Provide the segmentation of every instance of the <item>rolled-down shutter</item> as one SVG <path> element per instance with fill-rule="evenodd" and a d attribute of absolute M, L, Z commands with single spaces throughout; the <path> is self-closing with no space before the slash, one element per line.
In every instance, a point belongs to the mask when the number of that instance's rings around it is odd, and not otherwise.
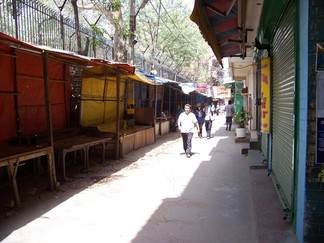
<path fill-rule="evenodd" d="M 285 13 L 283 18 L 280 23 L 273 39 L 273 63 L 272 116 L 272 170 L 277 181 L 284 200 L 288 204 L 289 208 L 292 204 L 294 180 L 294 135 L 295 131 L 294 114 L 295 84 L 295 58 L 294 53 L 295 49 L 294 32 L 295 9 L 293 4 L 291 4 Z"/>

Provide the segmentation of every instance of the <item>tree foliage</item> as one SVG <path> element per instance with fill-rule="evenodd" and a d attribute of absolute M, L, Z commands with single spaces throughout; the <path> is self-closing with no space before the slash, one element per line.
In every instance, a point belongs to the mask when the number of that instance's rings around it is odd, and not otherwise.
<path fill-rule="evenodd" d="M 212 57 L 210 48 L 202 38 L 197 26 L 189 19 L 192 10 L 181 0 L 151 0 L 138 17 L 137 24 L 137 31 L 136 33 L 140 42 L 139 49 L 143 52 L 149 50 L 152 59 L 155 60 L 165 62 L 173 67 L 179 73 L 184 72 L 193 74 L 190 76 L 196 80 L 194 81 L 205 82 L 208 78 L 208 65 L 206 65 L 207 61 Z"/>
<path fill-rule="evenodd" d="M 120 61 L 127 62 L 127 53 L 130 47 L 127 41 L 131 34 L 129 26 L 130 16 L 130 1 L 134 1 L 136 14 L 135 19 L 136 26 L 134 34 L 137 42 L 135 46 L 135 52 L 142 54 L 154 62 L 170 67 L 179 75 L 184 75 L 192 81 L 199 82 L 207 82 L 210 78 L 210 72 L 208 64 L 214 56 L 210 48 L 203 38 L 196 24 L 191 21 L 189 17 L 192 11 L 185 0 L 151 0 L 147 1 L 139 0 L 71 0 L 66 3 L 63 10 L 65 16 L 74 17 L 71 2 L 76 2 L 79 10 L 79 22 L 88 26 L 98 35 L 103 35 L 114 40 L 115 61 Z M 62 5 L 65 0 L 40 0 L 45 3 L 53 6 L 54 1 L 57 8 Z"/>

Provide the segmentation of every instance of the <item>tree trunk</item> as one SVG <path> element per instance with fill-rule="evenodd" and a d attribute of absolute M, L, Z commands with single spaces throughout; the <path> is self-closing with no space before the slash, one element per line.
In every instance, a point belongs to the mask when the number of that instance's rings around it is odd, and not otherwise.
<path fill-rule="evenodd" d="M 152 50 L 151 57 L 152 55 L 152 60 L 154 60 L 155 54 L 156 53 L 156 49 L 158 41 L 159 30 L 161 15 L 161 9 L 162 3 L 161 5 L 161 0 L 159 1 L 158 14 L 158 20 L 157 25 L 153 33 L 152 46 Z"/>
<path fill-rule="evenodd" d="M 135 36 L 136 25 L 135 6 L 135 0 L 130 0 L 129 7 L 130 14 L 129 27 L 130 31 L 129 42 L 130 51 L 128 59 L 128 61 L 130 64 L 134 64 L 135 48 L 135 42 L 134 44 Z"/>
<path fill-rule="evenodd" d="M 127 57 L 125 54 L 125 40 L 123 36 L 122 31 L 123 21 L 121 11 L 117 12 L 115 12 L 115 16 L 116 18 L 117 24 L 115 24 L 114 43 L 114 61 L 119 62 L 127 62 Z"/>

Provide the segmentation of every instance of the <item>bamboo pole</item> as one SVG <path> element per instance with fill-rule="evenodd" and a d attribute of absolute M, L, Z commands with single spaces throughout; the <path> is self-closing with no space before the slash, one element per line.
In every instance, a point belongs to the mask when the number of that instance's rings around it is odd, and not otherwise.
<path fill-rule="evenodd" d="M 19 142 L 20 140 L 21 133 L 20 124 L 20 118 L 18 106 L 18 98 L 16 94 L 14 97 L 15 112 L 16 118 L 16 129 Z M 14 62 L 13 66 L 14 70 L 14 93 L 16 93 L 18 94 L 17 74 L 17 68 L 16 49 L 14 49 Z"/>
<path fill-rule="evenodd" d="M 157 114 L 157 87 L 159 86 L 155 85 L 155 104 L 154 111 L 155 109 L 154 115 L 155 113 L 154 120 L 156 120 Z M 155 121 L 154 122 L 155 124 Z"/>
<path fill-rule="evenodd" d="M 120 134 L 120 120 L 119 116 L 120 112 L 119 106 L 120 98 L 120 70 L 118 67 L 116 70 L 116 98 L 117 96 L 116 105 L 116 133 L 117 137 L 116 146 L 116 159 L 119 159 L 120 157 L 120 140 L 119 142 Z"/>
<path fill-rule="evenodd" d="M 170 117 L 171 115 L 171 88 L 169 85 L 169 104 L 168 111 Z"/>
<path fill-rule="evenodd" d="M 51 152 L 48 152 L 47 157 L 48 162 L 49 180 L 49 184 L 50 190 L 54 190 L 56 186 L 56 180 L 55 165 L 53 144 L 53 132 L 52 125 L 51 110 L 50 97 L 49 86 L 49 82 L 48 61 L 48 52 L 46 51 L 42 51 L 43 72 L 44 84 L 45 105 L 46 113 L 47 129 L 48 137 L 47 135 L 48 141 L 48 146 L 51 147 Z"/>
<path fill-rule="evenodd" d="M 42 52 L 43 68 L 44 88 L 45 99 L 46 119 L 47 124 L 48 140 L 48 144 L 49 146 L 53 146 L 53 133 L 52 126 L 51 111 L 50 102 L 49 85 L 48 66 L 48 54 L 47 50 Z"/>
<path fill-rule="evenodd" d="M 66 123 L 67 128 L 70 125 L 68 121 L 69 121 L 68 116 L 69 116 L 68 112 L 67 103 L 67 82 L 66 77 L 65 73 L 66 75 L 67 65 L 65 64 L 63 64 L 63 73 L 64 85 L 63 83 L 64 91 L 64 107 L 65 111 Z"/>
<path fill-rule="evenodd" d="M 162 88 L 161 93 L 161 113 L 163 111 L 165 114 L 165 111 L 163 109 L 164 97 L 165 86 L 163 85 L 160 87 Z"/>

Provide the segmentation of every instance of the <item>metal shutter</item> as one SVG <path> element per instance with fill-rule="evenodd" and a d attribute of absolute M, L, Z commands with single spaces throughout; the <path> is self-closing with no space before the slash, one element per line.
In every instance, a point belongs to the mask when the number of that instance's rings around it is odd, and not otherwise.
<path fill-rule="evenodd" d="M 269 159 L 268 156 L 268 134 L 266 133 L 261 133 L 261 146 L 262 144 L 261 148 L 264 158 L 268 160 Z"/>
<path fill-rule="evenodd" d="M 279 185 L 279 188 L 283 195 L 284 200 L 290 208 L 292 204 L 293 191 L 294 161 L 294 135 L 295 131 L 294 114 L 295 84 L 295 47 L 294 33 L 295 11 L 294 4 L 291 4 L 285 13 L 278 27 L 273 40 L 273 63 L 272 114 L 272 170 Z"/>

